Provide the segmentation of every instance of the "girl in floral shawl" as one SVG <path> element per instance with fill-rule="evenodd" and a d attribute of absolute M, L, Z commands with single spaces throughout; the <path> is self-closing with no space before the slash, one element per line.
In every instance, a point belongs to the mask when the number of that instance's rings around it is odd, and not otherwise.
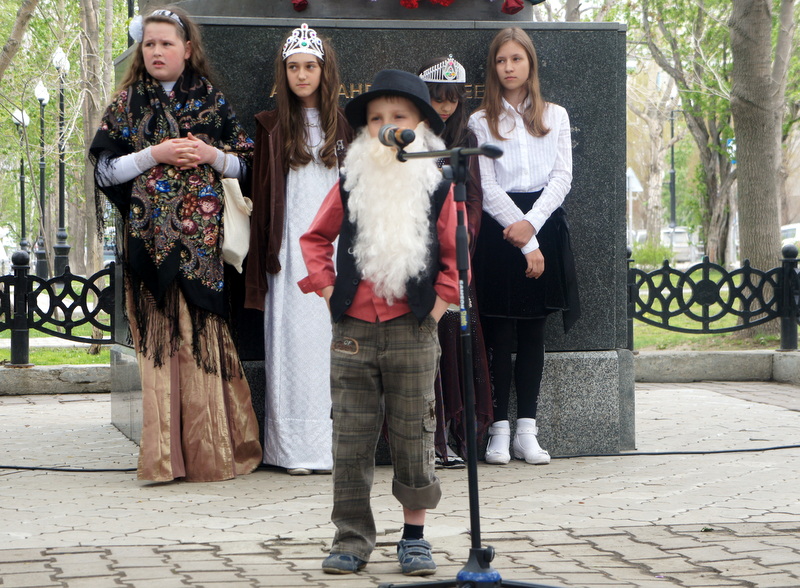
<path fill-rule="evenodd" d="M 178 8 L 156 10 L 143 20 L 131 65 L 117 95 L 105 113 L 89 152 L 96 165 L 95 184 L 119 210 L 125 220 L 124 259 L 127 311 L 140 369 L 143 399 L 143 421 L 137 477 L 160 482 L 181 478 L 192 481 L 216 481 L 251 472 L 260 462 L 259 430 L 247 384 L 227 322 L 221 241 L 223 237 L 221 177 L 246 178 L 254 148 L 223 94 L 212 85 L 198 27 Z"/>

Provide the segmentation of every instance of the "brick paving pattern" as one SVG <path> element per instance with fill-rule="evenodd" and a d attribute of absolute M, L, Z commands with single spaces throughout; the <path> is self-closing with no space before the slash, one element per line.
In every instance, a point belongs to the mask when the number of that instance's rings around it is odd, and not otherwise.
<path fill-rule="evenodd" d="M 626 455 L 554 459 L 550 465 L 534 467 L 515 460 L 507 466 L 479 465 L 482 540 L 497 549 L 493 567 L 506 579 L 562 587 L 800 587 L 800 448 L 782 448 L 800 444 L 800 388 L 786 384 L 747 382 L 707 382 L 692 384 L 637 384 L 637 450 Z M 419 582 L 400 575 L 394 549 L 402 527 L 400 509 L 391 494 L 391 468 L 378 467 L 373 501 L 379 532 L 378 547 L 366 569 L 354 576 L 328 576 L 319 569 L 333 534 L 329 476 L 290 477 L 280 470 L 267 468 L 229 482 L 206 484 L 149 484 L 135 479 L 136 447 L 111 425 L 108 394 L 73 394 L 60 396 L 0 396 L 0 532 L 0 588 L 101 587 L 168 588 L 242 586 L 276 588 L 302 586 L 354 588 Z M 425 536 L 432 542 L 439 570 L 431 580 L 453 579 L 463 566 L 470 546 L 466 470 L 440 470 L 444 495 L 439 508 L 429 513 Z M 37 467 L 119 471 L 49 471 Z"/>

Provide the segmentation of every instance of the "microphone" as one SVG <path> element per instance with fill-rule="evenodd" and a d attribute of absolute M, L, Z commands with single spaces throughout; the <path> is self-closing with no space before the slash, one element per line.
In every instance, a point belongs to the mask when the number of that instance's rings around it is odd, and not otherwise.
<path fill-rule="evenodd" d="M 395 147 L 401 149 L 407 146 L 415 140 L 415 132 L 410 129 L 401 129 L 396 125 L 388 124 L 382 126 L 379 131 L 378 136 L 380 143 L 386 146 Z"/>

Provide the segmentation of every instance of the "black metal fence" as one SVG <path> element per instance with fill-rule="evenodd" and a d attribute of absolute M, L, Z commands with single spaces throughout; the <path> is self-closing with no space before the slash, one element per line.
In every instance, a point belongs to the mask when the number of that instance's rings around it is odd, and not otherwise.
<path fill-rule="evenodd" d="M 47 280 L 30 274 L 30 255 L 25 251 L 17 251 L 12 256 L 12 275 L 0 276 L 0 332 L 11 329 L 11 356 L 8 366 L 29 366 L 29 339 L 31 330 L 76 342 L 91 344 L 109 344 L 115 342 L 115 263 L 111 263 L 104 269 L 88 277 L 71 274 L 68 265 L 62 275 Z M 91 334 L 78 334 L 91 329 Z"/>
<path fill-rule="evenodd" d="M 781 350 L 798 350 L 798 309 L 800 305 L 800 276 L 798 268 L 798 248 L 793 245 L 785 245 L 782 251 L 781 265 L 768 271 L 752 268 L 747 260 L 740 268 L 729 271 L 705 257 L 702 262 L 681 271 L 671 267 L 667 261 L 659 268 L 649 272 L 632 266 L 634 259 L 628 259 L 628 347 L 633 350 L 633 319 L 665 330 L 688 333 L 724 333 L 741 330 L 764 324 L 777 319 L 781 322 Z"/>
<path fill-rule="evenodd" d="M 659 268 L 649 272 L 633 266 L 634 259 L 628 258 L 628 348 L 634 349 L 633 321 L 637 320 L 666 330 L 688 333 L 724 333 L 745 329 L 776 320 L 781 322 L 781 350 L 797 350 L 800 309 L 800 271 L 798 267 L 798 248 L 792 244 L 783 248 L 780 266 L 767 271 L 755 270 L 746 260 L 742 267 L 730 271 L 706 259 L 684 271 L 673 268 L 667 261 Z M 29 366 L 29 339 L 31 330 L 81 343 L 111 344 L 117 342 L 115 302 L 117 274 L 114 263 L 89 277 L 73 275 L 67 267 L 63 275 L 46 280 L 30 274 L 29 253 L 17 250 L 12 257 L 12 275 L 0 276 L 0 332 L 11 329 L 11 356 L 9 366 Z M 92 335 L 77 334 L 89 325 Z"/>

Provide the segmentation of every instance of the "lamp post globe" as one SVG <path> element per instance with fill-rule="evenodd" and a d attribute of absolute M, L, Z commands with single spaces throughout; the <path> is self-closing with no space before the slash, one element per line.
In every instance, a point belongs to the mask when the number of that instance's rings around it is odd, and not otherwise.
<path fill-rule="evenodd" d="M 39 203 L 40 214 L 39 233 L 35 249 L 36 259 L 36 276 L 46 280 L 49 276 L 49 264 L 47 256 L 46 245 L 44 236 L 45 232 L 47 215 L 46 210 L 45 183 L 45 139 L 44 108 L 49 101 L 50 96 L 49 92 L 40 79 L 34 90 L 34 94 L 40 104 L 40 149 L 39 170 L 40 174 Z"/>
<path fill-rule="evenodd" d="M 53 54 L 52 63 L 56 70 L 60 73 L 68 74 L 70 69 L 70 64 L 68 58 L 66 54 L 59 46 Z"/>
<path fill-rule="evenodd" d="M 30 122 L 30 118 L 27 113 L 23 110 L 16 108 L 12 113 L 12 119 L 15 125 L 17 125 L 19 131 L 22 132 L 23 128 L 28 126 Z"/>

